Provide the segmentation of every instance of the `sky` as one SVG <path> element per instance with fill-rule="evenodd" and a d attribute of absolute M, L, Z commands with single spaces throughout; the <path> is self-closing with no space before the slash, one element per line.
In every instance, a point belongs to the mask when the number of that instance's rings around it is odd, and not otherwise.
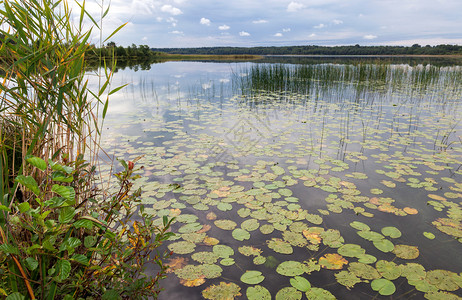
<path fill-rule="evenodd" d="M 400 45 L 409 46 L 417 43 L 421 45 L 455 44 L 462 45 L 462 0 L 270 0 L 264 1 L 256 0 L 112 0 L 110 9 L 103 24 L 103 35 L 108 36 L 110 32 L 122 24 L 128 24 L 110 39 L 118 45 L 127 46 L 132 44 L 147 45 L 153 48 L 172 48 L 230 46 L 243 47 L 266 46 L 317 45 L 331 46 L 342 45 Z M 101 13 L 101 1 L 106 8 L 109 0 L 86 0 L 86 5 L 89 12 L 96 17 Z M 95 33 L 91 41 L 98 45 L 99 35 Z"/>

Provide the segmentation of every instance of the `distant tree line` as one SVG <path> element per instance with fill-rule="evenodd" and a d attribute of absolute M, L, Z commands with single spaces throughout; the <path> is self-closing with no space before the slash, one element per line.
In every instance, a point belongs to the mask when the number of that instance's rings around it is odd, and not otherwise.
<path fill-rule="evenodd" d="M 361 46 L 357 44 L 352 46 L 298 46 L 268 47 L 214 47 L 192 48 L 156 48 L 150 49 L 156 52 L 162 52 L 172 54 L 192 54 L 215 55 L 241 55 L 245 54 L 258 55 L 462 55 L 462 46 L 454 45 L 446 45 L 448 44 L 433 46 L 428 45 L 424 46 L 416 44 L 409 47 L 401 46 Z"/>
<path fill-rule="evenodd" d="M 110 58 L 114 57 L 120 60 L 128 60 L 147 61 L 155 59 L 159 57 L 162 54 L 151 50 L 150 46 L 144 45 L 139 45 L 133 44 L 127 47 L 117 46 L 115 42 L 109 42 L 104 46 L 100 48 L 94 46 L 92 50 L 87 54 L 89 59 L 102 57 L 105 58 Z"/>

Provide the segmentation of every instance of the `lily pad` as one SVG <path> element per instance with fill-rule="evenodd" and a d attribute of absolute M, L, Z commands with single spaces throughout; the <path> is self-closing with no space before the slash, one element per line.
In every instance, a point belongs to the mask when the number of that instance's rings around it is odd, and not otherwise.
<path fill-rule="evenodd" d="M 271 295 L 269 291 L 264 287 L 259 285 L 258 285 L 251 287 L 247 288 L 246 293 L 247 299 L 252 300 L 271 300 Z"/>
<path fill-rule="evenodd" d="M 337 249 L 337 251 L 338 253 L 344 256 L 351 257 L 356 257 L 365 254 L 365 249 L 364 249 L 360 246 L 356 244 L 346 244 Z"/>
<path fill-rule="evenodd" d="M 336 279 L 339 284 L 341 284 L 350 289 L 354 287 L 355 284 L 362 282 L 362 280 L 352 273 L 347 271 L 342 271 L 340 272 L 335 274 Z"/>
<path fill-rule="evenodd" d="M 351 262 L 348 268 L 349 271 L 358 277 L 370 280 L 380 278 L 381 276 L 376 269 L 369 265 L 361 263 L 355 262 Z"/>
<path fill-rule="evenodd" d="M 458 275 L 455 273 L 445 270 L 431 270 L 433 271 L 428 271 L 426 275 L 426 280 L 431 284 L 435 286 L 439 289 L 447 291 L 454 291 L 458 289 L 459 289 L 459 285 L 456 281 L 455 279 Z"/>
<path fill-rule="evenodd" d="M 324 268 L 332 270 L 339 270 L 343 268 L 343 265 L 348 264 L 348 262 L 342 255 L 336 254 L 327 254 L 325 255 L 319 259 L 319 264 Z"/>
<path fill-rule="evenodd" d="M 370 231 L 370 227 L 366 224 L 358 221 L 354 221 L 350 223 L 350 226 L 358 230 Z"/>
<path fill-rule="evenodd" d="M 414 246 L 404 245 L 395 245 L 394 248 L 393 253 L 398 257 L 404 259 L 414 259 L 418 257 L 419 256 L 419 252 L 418 248 Z"/>
<path fill-rule="evenodd" d="M 427 238 L 432 240 L 435 239 L 435 235 L 433 233 L 429 232 L 423 232 L 423 235 Z"/>
<path fill-rule="evenodd" d="M 213 253 L 215 253 L 218 257 L 225 258 L 230 258 L 228 257 L 234 255 L 234 251 L 230 246 L 224 245 L 216 245 L 214 246 L 213 247 Z"/>
<path fill-rule="evenodd" d="M 302 297 L 302 293 L 295 288 L 293 287 L 285 287 L 283 288 L 277 292 L 275 299 L 278 300 L 300 300 Z"/>
<path fill-rule="evenodd" d="M 234 230 L 237 225 L 234 221 L 230 220 L 215 220 L 214 222 L 215 226 L 216 226 L 221 229 L 226 230 Z"/>
<path fill-rule="evenodd" d="M 385 227 L 381 229 L 382 234 L 391 238 L 398 238 L 402 235 L 400 230 L 395 227 L 389 226 L 390 227 Z"/>
<path fill-rule="evenodd" d="M 376 279 L 371 282 L 371 286 L 374 291 L 378 291 L 380 295 L 384 296 L 388 296 L 393 294 L 396 290 L 396 288 L 394 284 L 390 280 L 382 278 L 378 279 Z"/>
<path fill-rule="evenodd" d="M 373 242 L 374 246 L 378 249 L 383 252 L 389 252 L 393 251 L 394 247 L 393 243 L 386 239 L 381 239 L 383 240 L 378 240 Z"/>
<path fill-rule="evenodd" d="M 304 292 L 308 291 L 311 287 L 311 285 L 309 281 L 305 278 L 300 276 L 295 276 L 295 277 L 290 279 L 290 281 L 291 285 L 297 289 L 302 292 Z"/>
<path fill-rule="evenodd" d="M 401 276 L 402 270 L 402 268 L 396 264 L 396 263 L 383 260 L 379 260 L 376 264 L 376 268 L 381 275 L 385 278 L 389 280 L 394 280 Z"/>
<path fill-rule="evenodd" d="M 277 273 L 278 273 L 285 276 L 295 276 L 303 274 L 306 270 L 306 266 L 302 263 L 295 261 L 285 261 L 278 265 L 277 270 L 276 268 Z"/>
<path fill-rule="evenodd" d="M 278 253 L 285 254 L 291 254 L 293 253 L 293 249 L 291 245 L 288 243 L 280 239 L 274 238 L 268 241 L 267 240 L 268 247 Z"/>
<path fill-rule="evenodd" d="M 239 241 L 242 241 L 250 239 L 250 233 L 247 231 L 243 229 L 239 228 L 235 229 L 234 229 L 232 233 L 233 238 L 234 238 Z"/>
<path fill-rule="evenodd" d="M 308 291 L 305 294 L 308 300 L 320 300 L 318 299 L 327 300 L 334 300 L 337 298 L 328 291 L 324 289 L 320 288 L 313 287 Z"/>
<path fill-rule="evenodd" d="M 195 249 L 196 245 L 193 243 L 186 241 L 180 241 L 170 244 L 168 247 L 169 250 L 172 251 L 177 254 L 185 254 L 192 253 Z"/>
<path fill-rule="evenodd" d="M 247 271 L 241 276 L 240 280 L 245 283 L 250 284 L 257 284 L 263 281 L 265 277 L 261 274 L 263 273 L 259 271 L 255 271 L 251 270 L 252 271 Z"/>
<path fill-rule="evenodd" d="M 223 300 L 234 299 L 234 298 L 242 295 L 240 292 L 241 289 L 237 284 L 233 283 L 220 282 L 220 284 L 218 285 L 212 285 L 202 291 L 202 295 L 205 299 L 216 300 Z"/>

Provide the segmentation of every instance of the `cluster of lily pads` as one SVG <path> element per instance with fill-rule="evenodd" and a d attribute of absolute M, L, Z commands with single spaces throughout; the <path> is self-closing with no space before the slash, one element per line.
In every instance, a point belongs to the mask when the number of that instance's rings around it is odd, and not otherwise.
<path fill-rule="evenodd" d="M 334 299 L 346 292 L 385 296 L 408 293 L 422 295 L 428 299 L 458 299 L 462 287 L 461 262 L 455 261 L 452 270 L 428 264 L 430 247 L 437 247 L 453 256 L 462 246 L 462 145 L 457 136 L 461 112 L 459 91 L 452 91 L 452 98 L 446 97 L 444 103 L 425 98 L 405 101 L 399 89 L 385 101 L 372 101 L 368 98 L 341 102 L 304 94 L 260 91 L 251 95 L 251 100 L 245 95 L 235 95 L 219 105 L 213 101 L 197 101 L 186 109 L 169 112 L 169 120 L 158 115 L 142 116 L 135 112 L 130 123 L 111 127 L 120 132 L 107 137 L 106 143 L 116 148 L 114 154 L 129 160 L 142 155 L 143 177 L 135 184 L 142 189 L 146 211 L 161 220 L 163 216 L 176 217 L 173 229 L 177 234 L 166 246 L 176 255 L 168 263 L 172 275 L 178 284 L 188 288 L 201 287 L 200 295 L 207 299 L 230 299 L 244 295 L 250 299 Z"/>

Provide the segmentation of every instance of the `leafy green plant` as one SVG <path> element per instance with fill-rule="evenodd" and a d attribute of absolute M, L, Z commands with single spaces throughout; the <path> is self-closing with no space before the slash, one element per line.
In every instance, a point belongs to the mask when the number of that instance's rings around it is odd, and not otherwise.
<path fill-rule="evenodd" d="M 140 176 L 134 175 L 134 163 L 121 161 L 124 170 L 116 174 L 119 184 L 119 190 L 112 195 L 102 198 L 97 195 L 95 190 L 89 191 L 90 198 L 81 198 L 82 194 L 76 194 L 76 186 L 87 181 L 93 176 L 94 168 L 88 169 L 88 164 L 83 161 L 81 155 L 77 161 L 65 165 L 30 156 L 25 160 L 41 174 L 42 181 L 38 182 L 31 176 L 20 175 L 16 179 L 25 190 L 25 202 L 16 201 L 9 207 L 2 205 L 0 209 L 7 213 L 7 222 L 6 231 L 1 230 L 0 256 L 2 261 L 0 267 L 5 280 L 1 291 L 6 294 L 13 293 L 24 296 L 28 294 L 31 299 L 37 298 L 46 299 L 89 297 L 112 299 L 122 298 L 139 299 L 155 296 L 160 292 L 158 281 L 165 277 L 166 266 L 162 262 L 171 255 L 169 251 L 160 251 L 158 247 L 174 233 L 168 231 L 172 221 L 165 216 L 159 226 L 152 217 L 144 213 L 144 208 L 140 205 L 139 220 L 133 221 L 139 201 L 140 190 L 132 191 L 133 181 Z M 157 264 L 158 273 L 154 276 L 149 276 L 144 273 L 146 264 Z"/>

